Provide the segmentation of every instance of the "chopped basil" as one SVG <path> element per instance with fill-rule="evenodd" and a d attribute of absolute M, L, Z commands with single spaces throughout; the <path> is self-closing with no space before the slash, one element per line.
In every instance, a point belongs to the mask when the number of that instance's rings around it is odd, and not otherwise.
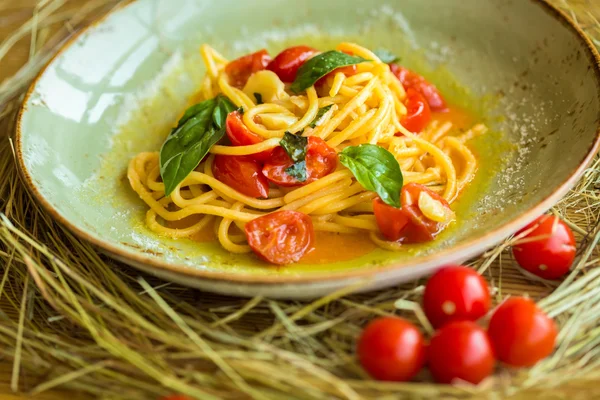
<path fill-rule="evenodd" d="M 254 93 L 254 96 L 258 105 L 263 104 L 263 102 L 262 95 L 259 93 Z"/>
<path fill-rule="evenodd" d="M 374 50 L 374 54 L 384 63 L 389 64 L 399 62 L 401 59 L 397 56 L 388 50 L 383 48 L 379 48 L 381 49 Z"/>
<path fill-rule="evenodd" d="M 160 173 L 165 186 L 165 195 L 169 195 L 199 164 L 209 151 L 211 147 L 219 141 L 225 134 L 225 122 L 228 114 L 236 109 L 235 105 L 226 97 L 221 94 L 214 98 L 188 108 L 176 127 L 172 131 L 163 145 L 160 152 Z"/>
<path fill-rule="evenodd" d="M 285 171 L 288 175 L 292 176 L 300 182 L 305 182 L 307 179 L 307 175 L 306 162 L 307 161 L 303 160 L 293 164 L 292 166 L 288 167 Z"/>
<path fill-rule="evenodd" d="M 303 182 L 307 179 L 306 165 L 305 161 L 308 143 L 308 138 L 301 136 L 301 133 L 296 135 L 289 132 L 285 132 L 284 136 L 280 142 L 281 147 L 285 150 L 294 164 L 286 169 L 286 173 L 287 173 L 297 179 L 298 181 Z"/>
<path fill-rule="evenodd" d="M 358 146 L 351 146 L 344 149 L 339 155 L 340 162 L 350 170 L 365 189 L 375 191 L 385 203 L 394 207 L 400 208 L 400 192 L 403 185 L 403 176 L 398 163 L 394 156 L 388 151 L 382 147 L 370 144 L 363 144 Z"/>
<path fill-rule="evenodd" d="M 299 69 L 296 78 L 291 86 L 292 92 L 299 93 L 314 85 L 319 79 L 338 68 L 369 61 L 361 57 L 353 56 L 335 50 L 316 55 L 304 63 Z"/>
<path fill-rule="evenodd" d="M 333 105 L 332 103 L 331 105 L 329 105 L 319 109 L 317 114 L 313 121 L 308 125 L 312 128 L 316 128 L 314 127 L 321 125 L 321 121 L 324 115 L 330 110 Z"/>

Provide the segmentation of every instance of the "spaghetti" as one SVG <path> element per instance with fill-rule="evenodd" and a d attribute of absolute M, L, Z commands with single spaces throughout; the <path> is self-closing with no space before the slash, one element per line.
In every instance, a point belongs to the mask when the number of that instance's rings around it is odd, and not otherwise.
<path fill-rule="evenodd" d="M 393 212 L 414 207 L 419 217 L 436 224 L 430 232 L 431 239 L 453 219 L 443 206 L 452 203 L 473 178 L 477 169 L 477 159 L 466 144 L 469 139 L 486 132 L 486 127 L 480 124 L 457 136 L 452 123 L 432 122 L 417 130 L 413 125 L 421 123 L 412 98 L 425 99 L 428 112 L 442 108 L 426 89 L 424 79 L 395 65 L 382 62 L 374 52 L 353 43 L 340 43 L 336 51 L 366 60 L 335 69 L 301 92 L 294 92 L 289 81 L 283 82 L 276 67 L 267 66 L 244 71 L 231 72 L 232 63 L 206 44 L 200 48 L 207 72 L 199 92 L 200 100 L 208 100 L 223 94 L 240 110 L 236 112 L 243 129 L 260 140 L 240 142 L 236 145 L 214 144 L 207 155 L 167 196 L 161 172 L 161 156 L 159 152 L 143 152 L 132 159 L 128 169 L 128 178 L 132 188 L 148 206 L 145 223 L 153 232 L 175 238 L 188 237 L 212 226 L 221 246 L 233 253 L 247 253 L 253 250 L 246 224 L 260 217 L 278 212 L 297 212 L 308 216 L 313 230 L 346 234 L 367 233 L 377 245 L 395 250 L 405 243 L 423 241 L 415 234 L 396 238 L 385 226 L 385 219 L 399 221 Z M 403 175 L 402 207 L 378 214 L 382 207 L 392 207 L 380 200 L 376 191 L 366 189 L 354 171 L 336 161 L 328 171 L 322 171 L 330 156 L 313 165 L 321 175 L 312 177 L 311 151 L 312 147 L 333 149 L 333 157 L 351 147 L 367 144 L 375 145 L 389 152 L 397 162 Z M 264 170 L 279 150 L 283 155 L 282 138 L 291 134 L 294 140 L 305 140 L 307 181 L 291 184 L 276 179 Z M 256 195 L 250 185 L 236 186 L 214 174 L 219 157 L 230 157 L 258 164 L 259 183 L 268 182 L 266 196 Z M 231 137 L 228 116 L 227 135 Z M 301 61 L 315 57 L 316 52 Z"/>

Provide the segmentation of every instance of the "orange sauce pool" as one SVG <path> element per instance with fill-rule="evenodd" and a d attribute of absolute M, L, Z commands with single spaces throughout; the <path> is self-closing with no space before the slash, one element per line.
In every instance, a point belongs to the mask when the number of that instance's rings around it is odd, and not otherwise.
<path fill-rule="evenodd" d="M 342 234 L 327 232 L 315 232 L 315 248 L 300 261 L 300 264 L 323 264 L 344 261 L 348 261 L 365 255 L 378 248 L 370 239 L 367 233 L 357 234 Z M 450 106 L 448 111 L 443 113 L 433 113 L 432 117 L 432 121 L 437 121 L 441 124 L 450 121 L 453 125 L 453 130 L 459 133 L 472 127 L 474 122 L 474 118 L 470 114 L 459 108 Z M 209 226 L 189 238 L 190 239 L 197 242 L 214 242 L 217 240 L 214 230 L 213 224 L 209 224 Z M 189 226 L 199 219 L 193 217 L 189 217 L 184 220 L 173 222 L 169 222 L 167 226 L 171 228 L 181 228 Z"/>

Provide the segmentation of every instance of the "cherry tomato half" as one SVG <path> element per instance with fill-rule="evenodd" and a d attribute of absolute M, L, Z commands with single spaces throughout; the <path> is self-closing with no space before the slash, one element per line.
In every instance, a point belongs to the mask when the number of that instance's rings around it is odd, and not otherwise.
<path fill-rule="evenodd" d="M 283 265 L 299 261 L 303 256 L 313 248 L 314 236 L 314 230 L 311 218 L 307 215 L 299 212 L 285 210 L 271 213 L 255 219 L 249 222 L 245 226 L 245 230 L 249 245 L 259 258 L 274 264 Z"/>
<path fill-rule="evenodd" d="M 421 93 L 410 86 L 406 91 L 406 102 L 407 114 L 402 118 L 401 123 L 408 131 L 415 133 L 419 133 L 424 129 L 431 119 L 431 113 L 429 105 Z"/>
<path fill-rule="evenodd" d="M 272 71 L 277 74 L 281 81 L 286 82 L 293 82 L 296 78 L 298 70 L 310 57 L 317 53 L 316 49 L 306 46 L 301 45 L 288 48 L 279 53 L 267 67 L 267 69 Z"/>
<path fill-rule="evenodd" d="M 322 139 L 318 137 L 311 136 L 308 139 L 307 151 L 305 160 L 306 164 L 307 179 L 303 182 L 299 181 L 294 177 L 286 173 L 286 169 L 294 164 L 288 155 L 282 147 L 278 147 L 274 149 L 271 159 L 264 164 L 263 173 L 268 180 L 278 185 L 286 187 L 306 185 L 327 175 L 334 171 L 337 166 L 337 152 L 332 148 Z"/>
<path fill-rule="evenodd" d="M 432 199 L 451 216 L 452 212 L 447 201 L 437 194 L 421 184 L 410 183 L 403 186 L 401 193 L 401 208 L 398 209 L 384 203 L 378 198 L 374 199 L 373 204 L 374 212 L 378 226 L 381 232 L 386 239 L 392 241 L 400 241 L 403 243 L 415 243 L 431 241 L 448 224 L 432 220 L 425 216 L 419 207 L 419 199 L 421 192 L 425 192 Z"/>
<path fill-rule="evenodd" d="M 434 327 L 438 328 L 450 322 L 464 320 L 476 321 L 487 313 L 491 303 L 489 290 L 486 282 L 475 270 L 462 266 L 449 266 L 438 270 L 428 281 L 425 288 L 423 299 L 423 306 L 425 314 Z"/>
<path fill-rule="evenodd" d="M 473 322 L 469 321 L 456 321 L 443 326 L 432 338 L 428 350 L 428 365 L 431 372 L 436 381 L 442 383 L 450 383 L 457 378 L 474 384 L 479 383 L 493 372 L 495 365 L 495 359 L 491 343 L 485 331 Z"/>
<path fill-rule="evenodd" d="M 225 69 L 225 71 L 229 77 L 231 86 L 232 85 L 239 88 L 243 88 L 249 77 L 254 73 L 266 69 L 267 65 L 271 62 L 271 58 L 266 50 L 263 49 L 259 51 L 239 58 L 228 63 Z"/>
<path fill-rule="evenodd" d="M 395 64 L 390 64 L 391 71 L 400 81 L 405 88 L 406 89 L 412 87 L 421 93 L 427 101 L 431 110 L 435 112 L 440 112 L 447 111 L 447 107 L 445 101 L 435 86 L 427 81 L 424 77 L 408 69 Z"/>
<path fill-rule="evenodd" d="M 257 144 L 265 140 L 260 136 L 250 131 L 243 122 L 241 112 L 236 110 L 228 114 L 226 121 L 226 133 L 232 145 L 237 146 L 245 146 Z M 260 161 L 265 161 L 271 158 L 273 150 L 267 150 L 262 152 L 250 155 L 247 157 Z"/>
<path fill-rule="evenodd" d="M 404 319 L 391 317 L 384 317 L 375 320 L 368 324 L 359 338 L 357 346 L 357 353 L 362 366 L 374 379 L 390 381 L 408 381 L 416 375 L 425 363 L 425 340 L 417 327 Z"/>
<path fill-rule="evenodd" d="M 514 297 L 506 300 L 497 308 L 491 318 L 488 329 L 488 333 L 498 359 L 507 364 L 517 367 L 529 367 L 551 354 L 554 348 L 557 334 L 557 329 L 554 321 L 545 314 L 532 300 L 522 297 Z"/>
<path fill-rule="evenodd" d="M 523 238 L 523 243 L 517 244 L 513 247 L 513 253 L 516 260 L 523 269 L 544 279 L 557 279 L 566 274 L 569 270 L 573 262 L 576 253 L 575 238 L 570 228 L 559 218 L 555 216 L 544 215 L 523 229 L 526 230 L 533 228 L 533 231 Z"/>
<path fill-rule="evenodd" d="M 268 198 L 269 183 L 261 171 L 261 165 L 256 161 L 246 156 L 238 156 L 216 155 L 212 165 L 212 171 L 215 178 L 220 181 L 241 193 L 254 198 Z"/>

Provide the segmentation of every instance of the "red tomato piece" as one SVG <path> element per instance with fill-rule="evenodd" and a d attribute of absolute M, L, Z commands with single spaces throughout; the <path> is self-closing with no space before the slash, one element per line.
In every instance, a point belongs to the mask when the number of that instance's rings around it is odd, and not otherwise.
<path fill-rule="evenodd" d="M 225 71 L 229 77 L 231 86 L 232 85 L 239 88 L 243 88 L 250 76 L 254 73 L 265 69 L 271 61 L 271 58 L 266 50 L 263 49 L 259 51 L 239 58 L 228 63 L 225 69 Z"/>
<path fill-rule="evenodd" d="M 450 383 L 457 379 L 477 384 L 493 373 L 495 365 L 495 359 L 491 343 L 485 331 L 474 323 L 470 321 L 456 321 L 446 325 L 436 332 L 430 342 L 428 349 L 428 365 L 431 372 L 436 381 L 442 383 Z"/>
<path fill-rule="evenodd" d="M 403 230 L 408 223 L 409 219 L 403 208 L 396 208 L 386 204 L 378 197 L 373 200 L 373 208 L 376 221 L 381 232 L 386 239 L 390 241 L 397 241 L 401 239 Z"/>
<path fill-rule="evenodd" d="M 445 101 L 434 84 L 430 83 L 422 76 L 408 69 L 395 64 L 390 64 L 391 71 L 400 81 L 405 88 L 406 89 L 412 87 L 421 93 L 427 101 L 431 110 L 435 112 L 442 112 L 447 111 L 447 107 Z"/>
<path fill-rule="evenodd" d="M 517 367 L 529 367 L 551 354 L 554 348 L 557 335 L 557 329 L 554 321 L 545 314 L 532 300 L 522 297 L 512 297 L 503 302 L 492 315 L 488 329 L 488 333 L 498 359 L 506 364 Z"/>
<path fill-rule="evenodd" d="M 513 254 L 518 263 L 523 269 L 544 279 L 558 279 L 568 272 L 574 260 L 576 251 L 575 240 L 574 236 L 570 228 L 559 218 L 555 216 L 543 215 L 525 228 L 524 230 L 534 229 L 523 238 L 523 243 L 517 244 L 513 247 Z"/>
<path fill-rule="evenodd" d="M 232 145 L 237 146 L 245 146 L 257 144 L 265 140 L 260 136 L 250 131 L 243 122 L 241 113 L 237 110 L 228 114 L 226 121 L 226 133 Z M 273 150 L 267 150 L 262 152 L 250 155 L 247 157 L 260 161 L 265 161 L 271 158 Z"/>
<path fill-rule="evenodd" d="M 407 381 L 413 378 L 424 365 L 426 352 L 425 347 L 425 341 L 421 333 L 415 325 L 401 318 L 389 317 L 384 317 L 375 320 L 368 324 L 359 338 L 357 346 L 357 353 L 362 366 L 374 379 L 389 381 Z"/>
<path fill-rule="evenodd" d="M 462 266 L 449 266 L 438 270 L 428 281 L 425 288 L 423 299 L 423 306 L 425 314 L 433 326 L 437 328 L 454 321 L 468 320 L 475 321 L 483 316 L 488 312 L 491 302 L 488 286 L 482 276 L 472 269 Z"/>
<path fill-rule="evenodd" d="M 293 82 L 296 78 L 298 70 L 308 59 L 318 52 L 316 49 L 304 45 L 300 46 L 296 46 L 285 49 L 275 57 L 267 67 L 267 69 L 272 71 L 277 74 L 280 79 L 284 82 Z"/>
<path fill-rule="evenodd" d="M 307 151 L 305 160 L 306 162 L 307 180 L 303 182 L 299 181 L 294 177 L 286 173 L 286 169 L 295 164 L 282 147 L 275 148 L 271 159 L 264 164 L 263 173 L 268 180 L 278 185 L 286 187 L 306 185 L 323 177 L 334 171 L 337 166 L 337 154 L 335 150 L 328 145 L 323 139 L 316 137 L 308 137 Z"/>
<path fill-rule="evenodd" d="M 314 230 L 311 218 L 307 215 L 299 212 L 286 210 L 284 211 L 279 211 L 254 219 L 245 225 L 245 230 L 249 245 L 258 257 L 272 264 L 283 265 L 299 261 L 306 253 L 312 250 L 314 239 Z"/>
<path fill-rule="evenodd" d="M 409 132 L 417 133 L 421 132 L 431 120 L 431 113 L 429 105 L 421 93 L 415 89 L 409 87 L 406 92 L 407 96 L 406 101 L 407 114 L 402 118 L 401 123 Z"/>
<path fill-rule="evenodd" d="M 245 195 L 256 198 L 268 198 L 269 183 L 261 171 L 261 165 L 256 161 L 246 156 L 238 156 L 216 155 L 212 165 L 212 171 L 215 178 Z"/>
<path fill-rule="evenodd" d="M 423 214 L 418 205 L 418 200 L 422 191 L 426 192 L 433 200 L 437 201 L 451 212 L 450 207 L 446 200 L 426 187 L 422 185 L 414 183 L 410 183 L 403 186 L 401 193 L 401 208 L 398 209 L 383 203 L 380 199 L 376 198 L 373 202 L 373 207 L 377 223 L 381 232 L 386 239 L 392 241 L 398 241 L 409 244 L 425 242 L 433 240 L 447 224 L 431 220 Z"/>

